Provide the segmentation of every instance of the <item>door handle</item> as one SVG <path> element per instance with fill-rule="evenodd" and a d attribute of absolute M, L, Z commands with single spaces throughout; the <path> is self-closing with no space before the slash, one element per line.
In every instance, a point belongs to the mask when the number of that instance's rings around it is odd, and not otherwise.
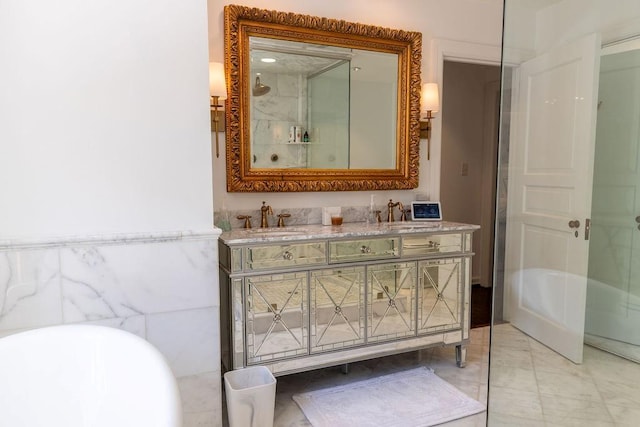
<path fill-rule="evenodd" d="M 572 220 L 571 222 L 570 220 L 568 224 L 571 229 L 575 228 L 579 228 L 580 226 L 580 221 L 578 220 Z"/>
<path fill-rule="evenodd" d="M 589 240 L 590 235 L 591 221 L 588 217 L 585 221 L 585 233 L 584 238 L 585 240 Z"/>
<path fill-rule="evenodd" d="M 640 215 L 635 217 L 635 222 L 639 224 L 640 224 Z"/>

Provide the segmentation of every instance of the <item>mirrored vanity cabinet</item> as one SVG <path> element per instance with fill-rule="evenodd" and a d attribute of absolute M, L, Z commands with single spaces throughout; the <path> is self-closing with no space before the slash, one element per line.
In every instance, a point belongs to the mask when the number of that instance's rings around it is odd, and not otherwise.
<path fill-rule="evenodd" d="M 265 365 L 275 374 L 284 374 L 330 366 L 433 346 L 455 345 L 457 364 L 462 367 L 465 362 L 465 347 L 469 338 L 469 304 L 472 233 L 478 226 L 453 223 L 420 224 L 406 222 L 374 225 L 348 224 L 338 227 L 315 225 L 293 228 L 235 230 L 223 233 L 220 239 L 221 320 L 223 369 L 230 370 L 252 365 Z"/>

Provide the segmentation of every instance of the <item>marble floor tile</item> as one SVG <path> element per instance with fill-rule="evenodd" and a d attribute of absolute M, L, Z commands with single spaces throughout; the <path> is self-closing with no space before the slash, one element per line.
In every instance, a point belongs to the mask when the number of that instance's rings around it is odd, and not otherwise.
<path fill-rule="evenodd" d="M 542 408 L 546 420 L 556 422 L 563 420 L 566 422 L 573 422 L 573 420 L 581 420 L 583 424 L 587 422 L 596 422 L 613 423 L 613 420 L 606 407 L 602 401 L 571 399 L 573 398 L 545 395 L 541 395 Z"/>
<path fill-rule="evenodd" d="M 600 401 L 601 397 L 592 378 L 579 375 L 575 375 L 570 373 L 564 374 L 556 372 L 536 371 L 536 375 L 539 391 L 541 395 L 546 395 L 553 396 L 558 398 L 567 397 L 579 400 Z"/>
<path fill-rule="evenodd" d="M 489 412 L 488 417 L 488 425 L 492 427 L 515 427 L 513 426 L 522 427 L 546 427 L 546 423 L 542 418 L 538 419 L 529 419 L 510 414 L 494 413 Z"/>
<path fill-rule="evenodd" d="M 500 387 L 509 388 L 515 392 L 538 392 L 538 386 L 534 370 L 530 369 L 515 368 L 508 366 L 490 368 L 490 381 L 489 385 L 491 390 L 492 387 Z"/>
<path fill-rule="evenodd" d="M 523 418 L 534 420 L 543 420 L 542 406 L 538 392 L 530 392 L 522 391 L 514 392 L 514 389 L 502 387 L 491 386 L 489 389 L 489 415 L 490 421 L 493 421 L 493 417 L 499 415 L 516 415 Z"/>
<path fill-rule="evenodd" d="M 585 345 L 583 364 L 574 364 L 506 323 L 495 328 L 490 357 L 490 371 L 488 417 L 488 426 L 545 426 L 550 427 L 591 426 L 636 426 L 640 416 L 640 365 L 601 350 Z M 528 353 L 533 363 L 532 370 L 517 368 L 518 357 L 525 361 Z M 532 383 L 528 372 L 534 375 L 535 388 Z M 528 340 L 529 350 L 524 344 L 524 339 Z M 517 343 L 509 346 L 508 339 Z"/>
<path fill-rule="evenodd" d="M 640 407 L 631 408 L 612 405 L 606 405 L 613 418 L 616 426 L 637 426 L 639 422 L 640 418 Z"/>
<path fill-rule="evenodd" d="M 595 378 L 593 379 L 599 392 L 603 400 L 608 404 L 618 406 L 633 408 L 640 408 L 640 394 L 638 384 L 633 385 L 612 381 Z"/>
<path fill-rule="evenodd" d="M 496 345 L 491 350 L 491 362 L 493 366 L 502 366 L 529 370 L 533 370 L 533 358 L 529 349 L 525 348 L 519 348 L 507 347 Z"/>

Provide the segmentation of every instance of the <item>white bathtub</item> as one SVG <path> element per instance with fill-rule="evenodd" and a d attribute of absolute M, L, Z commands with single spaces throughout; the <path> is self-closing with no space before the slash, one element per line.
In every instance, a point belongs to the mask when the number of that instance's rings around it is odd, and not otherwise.
<path fill-rule="evenodd" d="M 589 279 L 587 285 L 587 297 L 585 323 L 585 333 L 619 341 L 634 345 L 640 345 L 640 297 L 633 295 L 614 287 L 595 280 Z"/>
<path fill-rule="evenodd" d="M 585 334 L 598 336 L 640 346 L 640 297 L 632 295 L 610 285 L 588 278 L 586 285 L 586 301 L 584 327 Z M 568 273 L 550 269 L 532 268 L 518 272 L 523 276 L 513 280 L 514 286 L 522 280 L 527 283 L 522 295 L 522 304 L 530 308 L 541 316 L 560 324 L 566 324 L 568 320 L 563 317 L 564 313 L 562 306 L 564 301 L 555 297 L 557 287 L 567 285 L 570 291 L 579 295 L 584 284 L 584 278 Z M 576 317 L 572 327 L 570 322 L 566 327 L 568 331 L 574 331 L 580 334 L 582 327 L 582 320 Z"/>
<path fill-rule="evenodd" d="M 136 335 L 116 329 L 98 326 L 80 325 L 65 325 L 32 330 L 0 338 L 0 425 L 15 427 L 135 427 L 177 427 L 181 425 L 181 406 L 176 381 L 163 356 L 149 343 Z"/>

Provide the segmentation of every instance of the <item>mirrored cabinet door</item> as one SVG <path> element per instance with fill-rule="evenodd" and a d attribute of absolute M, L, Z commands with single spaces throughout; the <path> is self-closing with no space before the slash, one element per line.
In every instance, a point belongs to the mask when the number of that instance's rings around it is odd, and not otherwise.
<path fill-rule="evenodd" d="M 419 290 L 418 333 L 427 333 L 454 329 L 460 326 L 462 313 L 462 304 L 464 296 L 463 269 L 463 259 L 459 258 L 444 259 L 419 262 Z"/>
<path fill-rule="evenodd" d="M 288 358 L 308 354 L 308 316 L 307 289 L 308 281 L 306 272 L 294 272 L 290 273 L 266 275 L 245 278 L 246 312 L 246 330 L 247 364 L 255 364 L 275 359 Z"/>
<path fill-rule="evenodd" d="M 415 323 L 416 291 L 416 263 L 412 262 L 405 263 L 393 263 L 368 266 L 367 272 L 368 294 L 368 342 L 383 341 L 415 335 L 416 327 Z"/>
<path fill-rule="evenodd" d="M 365 289 L 364 285 L 365 267 L 350 267 L 315 271 L 311 273 L 310 292 L 311 352 L 321 352 L 359 345 L 365 343 Z"/>

